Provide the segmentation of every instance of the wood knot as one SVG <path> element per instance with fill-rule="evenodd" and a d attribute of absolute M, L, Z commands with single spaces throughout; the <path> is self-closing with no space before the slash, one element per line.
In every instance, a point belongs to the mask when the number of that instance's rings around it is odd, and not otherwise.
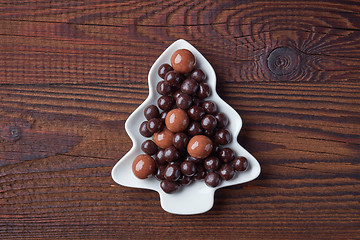
<path fill-rule="evenodd" d="M 274 74 L 280 76 L 287 75 L 295 71 L 299 66 L 300 60 L 300 56 L 296 50 L 290 47 L 278 47 L 271 51 L 267 58 L 267 65 L 270 71 Z"/>
<path fill-rule="evenodd" d="M 5 140 L 10 142 L 14 142 L 20 139 L 22 135 L 22 132 L 20 127 L 16 126 L 4 126 L 1 130 L 0 134 L 1 138 L 5 139 Z"/>

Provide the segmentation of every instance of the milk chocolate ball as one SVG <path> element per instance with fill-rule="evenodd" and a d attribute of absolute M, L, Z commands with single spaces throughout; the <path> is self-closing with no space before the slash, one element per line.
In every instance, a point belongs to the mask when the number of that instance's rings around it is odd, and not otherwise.
<path fill-rule="evenodd" d="M 172 144 L 174 136 L 174 133 L 170 131 L 170 130 L 165 127 L 161 132 L 155 133 L 154 134 L 154 141 L 157 146 L 163 149 L 170 147 Z"/>
<path fill-rule="evenodd" d="M 171 57 L 171 64 L 174 70 L 181 73 L 185 74 L 191 72 L 194 68 L 196 64 L 196 61 L 194 56 L 189 50 L 185 49 L 180 49 L 176 51 L 175 51 Z"/>
<path fill-rule="evenodd" d="M 212 152 L 213 144 L 211 140 L 207 136 L 201 135 L 195 135 L 197 136 L 192 137 L 189 142 L 187 148 L 187 150 L 190 156 L 200 159 L 205 158 Z"/>
<path fill-rule="evenodd" d="M 134 160 L 132 166 L 132 170 L 134 174 L 137 178 L 144 179 L 153 174 L 155 170 L 156 167 L 154 159 L 150 156 L 146 154 L 140 154 L 142 155 L 138 155 Z"/>
<path fill-rule="evenodd" d="M 170 110 L 166 116 L 165 121 L 166 126 L 170 131 L 175 132 L 181 132 L 185 130 L 188 127 L 189 123 L 189 118 L 187 114 L 184 110 L 178 108 L 176 109 Z"/>

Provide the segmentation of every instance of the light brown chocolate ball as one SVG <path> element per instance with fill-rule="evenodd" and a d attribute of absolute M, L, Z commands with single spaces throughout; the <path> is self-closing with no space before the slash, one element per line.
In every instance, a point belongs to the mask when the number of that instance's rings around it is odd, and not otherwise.
<path fill-rule="evenodd" d="M 132 170 L 134 174 L 137 178 L 144 179 L 153 174 L 155 170 L 156 167 L 154 159 L 150 156 L 146 154 L 140 154 L 142 155 L 138 155 L 134 160 L 132 166 Z"/>
<path fill-rule="evenodd" d="M 198 159 L 202 159 L 208 157 L 212 151 L 213 147 L 213 144 L 211 140 L 207 136 L 203 135 L 197 135 L 193 137 L 192 137 L 189 142 L 187 146 L 187 150 L 190 156 L 191 156 Z"/>
<path fill-rule="evenodd" d="M 183 110 L 179 108 L 177 108 L 168 112 L 167 116 L 166 114 L 165 123 L 167 128 L 171 131 L 175 133 L 184 131 L 188 126 L 189 124 L 189 118 L 186 112 Z"/>
<path fill-rule="evenodd" d="M 161 132 L 155 133 L 154 134 L 154 141 L 157 146 L 163 149 L 167 148 L 171 146 L 173 141 L 174 133 L 165 127 Z"/>
<path fill-rule="evenodd" d="M 170 60 L 171 60 L 171 64 L 174 70 L 181 73 L 185 74 L 191 72 L 194 68 L 196 64 L 195 56 L 188 50 L 186 49 L 179 49 L 173 53 Z"/>

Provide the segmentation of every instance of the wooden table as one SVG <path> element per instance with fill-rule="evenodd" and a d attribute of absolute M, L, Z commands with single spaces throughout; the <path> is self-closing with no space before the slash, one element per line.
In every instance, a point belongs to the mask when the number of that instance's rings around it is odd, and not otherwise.
<path fill-rule="evenodd" d="M 0 239 L 305 239 L 360 239 L 359 195 L 360 114 L 360 1 L 354 1 L 135 1 L 107 1 L 103 0 L 77 1 L 55 1 L 30 0 L 26 1 L 2 1 L 0 7 Z M 214 209 L 204 214 L 189 216 L 172 215 L 161 210 L 158 193 L 152 191 L 128 188 L 117 185 L 110 176 L 113 165 L 131 148 L 131 142 L 124 129 L 124 121 L 144 100 L 148 95 L 147 74 L 152 64 L 169 45 L 179 38 L 186 39 L 200 51 L 213 66 L 217 74 L 219 95 L 242 115 L 244 126 L 237 140 L 258 159 L 262 168 L 261 175 L 255 180 L 245 184 L 221 189 L 216 192 Z"/>

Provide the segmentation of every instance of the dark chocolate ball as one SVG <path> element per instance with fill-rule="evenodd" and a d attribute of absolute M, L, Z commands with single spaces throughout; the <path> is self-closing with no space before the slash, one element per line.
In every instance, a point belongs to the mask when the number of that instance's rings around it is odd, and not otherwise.
<path fill-rule="evenodd" d="M 155 118 L 159 118 L 160 115 L 159 110 L 155 105 L 149 105 L 149 106 L 145 108 L 144 113 L 145 118 L 148 120 Z"/>
<path fill-rule="evenodd" d="M 203 128 L 203 129 L 207 130 L 211 130 L 215 129 L 217 125 L 217 121 L 215 117 L 213 115 L 207 114 L 209 115 L 204 116 L 202 120 L 201 121 L 201 125 Z"/>
<path fill-rule="evenodd" d="M 213 154 L 217 156 L 219 152 L 220 148 L 218 144 L 215 142 L 213 142 L 213 149 L 212 154 Z"/>
<path fill-rule="evenodd" d="M 211 187 L 215 187 L 219 185 L 221 181 L 221 179 L 218 173 L 215 172 L 212 172 L 208 173 L 205 177 L 205 183 L 206 185 Z"/>
<path fill-rule="evenodd" d="M 183 175 L 179 178 L 178 182 L 182 185 L 188 185 L 192 182 L 192 178 L 188 176 Z"/>
<path fill-rule="evenodd" d="M 158 148 L 156 144 L 151 140 L 147 140 L 142 143 L 141 148 L 143 152 L 149 155 L 153 155 L 157 153 Z"/>
<path fill-rule="evenodd" d="M 167 111 L 171 110 L 174 104 L 174 99 L 170 96 L 162 96 L 157 100 L 159 108 L 165 111 Z"/>
<path fill-rule="evenodd" d="M 204 164 L 197 164 L 197 167 L 196 174 L 194 175 L 194 179 L 199 180 L 204 179 L 206 174 L 206 170 L 203 165 Z"/>
<path fill-rule="evenodd" d="M 229 180 L 233 178 L 235 174 L 235 171 L 233 167 L 230 163 L 226 163 L 224 164 L 223 164 L 219 170 L 219 173 L 222 178 L 222 179 L 227 180 Z"/>
<path fill-rule="evenodd" d="M 165 159 L 164 149 L 159 149 L 155 156 L 155 160 L 157 164 L 158 165 L 162 165 L 167 164 L 167 161 Z"/>
<path fill-rule="evenodd" d="M 236 171 L 245 171 L 248 167 L 248 162 L 246 158 L 244 157 L 236 157 L 233 162 L 233 165 Z"/>
<path fill-rule="evenodd" d="M 197 96 L 201 99 L 204 99 L 210 96 L 211 92 L 211 90 L 208 84 L 203 82 L 199 84 L 199 88 L 197 92 Z"/>
<path fill-rule="evenodd" d="M 198 106 L 191 106 L 188 110 L 187 112 L 189 116 L 192 120 L 198 121 L 202 121 L 201 120 L 205 114 L 205 110 L 202 107 Z"/>
<path fill-rule="evenodd" d="M 164 111 L 160 114 L 160 119 L 164 124 L 165 122 L 165 120 L 167 113 L 168 112 Z"/>
<path fill-rule="evenodd" d="M 230 132 L 226 129 L 223 128 L 223 129 L 218 130 L 215 134 L 215 141 L 220 145 L 225 145 L 231 142 L 232 137 L 231 136 Z"/>
<path fill-rule="evenodd" d="M 164 79 L 164 78 L 167 72 L 168 73 L 170 71 L 174 70 L 173 69 L 169 64 L 163 64 L 159 67 L 158 71 L 158 75 L 162 78 Z"/>
<path fill-rule="evenodd" d="M 204 101 L 202 104 L 202 106 L 206 113 L 213 115 L 217 113 L 218 109 L 217 110 L 217 106 L 214 102 L 210 101 Z"/>
<path fill-rule="evenodd" d="M 189 141 L 189 139 L 188 135 L 182 132 L 177 132 L 179 133 L 175 133 L 173 140 L 173 145 L 178 149 L 182 150 L 186 149 L 188 141 Z"/>
<path fill-rule="evenodd" d="M 172 88 L 171 87 L 168 83 L 164 81 L 159 81 L 161 82 L 158 82 L 156 89 L 159 94 L 162 95 L 167 95 L 171 93 L 172 92 Z"/>
<path fill-rule="evenodd" d="M 145 137 L 150 137 L 154 134 L 150 132 L 147 126 L 148 121 L 145 121 L 141 123 L 139 130 L 140 134 Z"/>
<path fill-rule="evenodd" d="M 165 179 L 164 175 L 166 166 L 164 165 L 158 165 L 157 168 L 155 175 L 155 178 L 159 180 L 160 180 L 160 181 Z"/>
<path fill-rule="evenodd" d="M 194 95 L 196 94 L 199 87 L 199 84 L 194 79 L 188 78 L 184 80 L 181 86 L 181 91 L 189 95 Z"/>
<path fill-rule="evenodd" d="M 195 122 L 191 122 L 188 127 L 187 130 L 188 135 L 193 136 L 197 135 L 201 135 L 203 132 L 204 131 L 199 122 L 193 121 Z"/>
<path fill-rule="evenodd" d="M 160 186 L 164 192 L 169 194 L 170 193 L 174 192 L 179 189 L 180 185 L 179 183 L 172 181 L 166 180 L 162 180 L 160 184 Z"/>
<path fill-rule="evenodd" d="M 189 155 L 187 157 L 186 155 L 185 161 L 190 161 L 195 163 L 199 163 L 202 162 L 203 159 L 201 159 L 195 158 Z"/>
<path fill-rule="evenodd" d="M 174 99 L 177 99 L 182 92 L 181 90 L 178 90 L 174 91 L 172 96 L 173 96 Z"/>
<path fill-rule="evenodd" d="M 183 162 L 182 162 L 180 167 L 181 169 L 181 171 L 184 175 L 189 176 L 193 176 L 196 172 L 197 168 L 196 170 L 196 164 L 194 162 L 190 161 L 185 161 Z"/>
<path fill-rule="evenodd" d="M 224 148 L 219 151 L 219 157 L 223 162 L 228 163 L 226 162 L 231 162 L 234 158 L 235 155 L 233 150 L 229 148 Z"/>
<path fill-rule="evenodd" d="M 206 78 L 206 76 L 204 72 L 200 69 L 195 69 L 190 75 L 190 77 L 198 82 L 201 82 L 205 80 Z"/>
<path fill-rule="evenodd" d="M 174 71 L 169 71 L 165 76 L 164 80 L 171 86 L 180 87 L 184 79 L 184 75 L 178 72 Z"/>
<path fill-rule="evenodd" d="M 167 148 L 164 151 L 164 156 L 166 161 L 169 162 L 174 162 L 178 160 L 179 158 L 179 151 L 173 146 L 171 146 Z"/>
<path fill-rule="evenodd" d="M 147 126 L 148 130 L 152 133 L 158 132 L 162 130 L 164 126 L 164 123 L 159 119 L 161 118 L 153 118 L 148 121 Z"/>
<path fill-rule="evenodd" d="M 181 174 L 181 171 L 179 165 L 175 164 L 169 164 L 165 169 L 164 176 L 166 180 L 172 181 L 176 181 L 180 178 Z"/>
<path fill-rule="evenodd" d="M 204 135 L 205 135 L 211 138 L 213 137 L 215 133 L 215 129 L 207 130 L 206 128 L 204 131 Z"/>
<path fill-rule="evenodd" d="M 217 127 L 220 128 L 224 128 L 228 125 L 229 121 L 228 117 L 222 112 L 220 112 L 216 114 L 215 117 L 217 120 Z"/>
<path fill-rule="evenodd" d="M 187 94 L 183 93 L 181 93 L 174 99 L 176 99 L 176 103 L 177 107 L 183 109 L 183 110 L 187 110 L 192 104 L 192 97 Z"/>
<path fill-rule="evenodd" d="M 220 165 L 220 161 L 217 157 L 213 156 L 211 156 L 207 158 L 204 161 L 204 166 L 207 170 L 214 171 L 218 170 Z"/>

